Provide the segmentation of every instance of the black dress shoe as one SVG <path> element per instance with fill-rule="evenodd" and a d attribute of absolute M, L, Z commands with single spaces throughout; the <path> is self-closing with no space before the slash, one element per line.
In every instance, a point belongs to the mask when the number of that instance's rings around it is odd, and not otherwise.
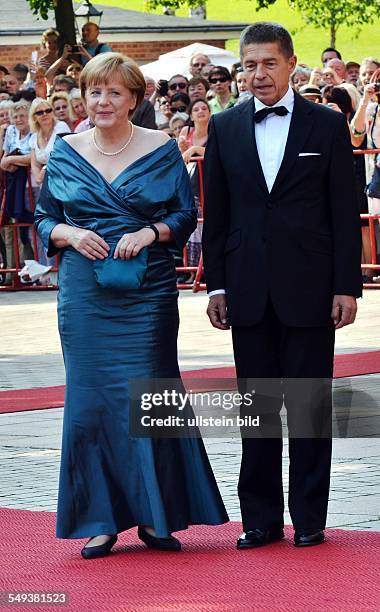
<path fill-rule="evenodd" d="M 242 534 L 239 538 L 237 542 L 237 548 L 240 549 L 255 548 L 263 546 L 272 542 L 279 541 L 284 539 L 284 532 L 282 526 L 277 528 L 267 529 L 262 529 L 258 528 L 253 530 L 250 530 Z"/>
<path fill-rule="evenodd" d="M 84 559 L 92 559 L 107 556 L 110 552 L 113 546 L 116 542 L 118 538 L 117 535 L 112 535 L 111 539 L 101 545 L 90 547 L 85 547 L 81 550 L 81 554 Z"/>
<path fill-rule="evenodd" d="M 296 530 L 294 537 L 294 545 L 297 547 L 301 547 L 314 546 L 325 542 L 324 530 L 318 530 L 314 532 L 298 530 Z"/>
<path fill-rule="evenodd" d="M 153 536 L 139 526 L 138 529 L 138 536 L 149 548 L 158 550 L 169 551 L 181 551 L 181 544 L 179 540 L 172 536 L 163 538 L 164 537 L 157 537 Z"/>

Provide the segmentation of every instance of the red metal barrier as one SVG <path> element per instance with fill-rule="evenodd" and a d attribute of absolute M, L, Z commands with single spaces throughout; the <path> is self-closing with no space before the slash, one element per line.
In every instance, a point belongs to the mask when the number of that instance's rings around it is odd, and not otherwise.
<path fill-rule="evenodd" d="M 19 228 L 24 227 L 29 227 L 32 235 L 32 242 L 34 257 L 38 261 L 37 248 L 37 236 L 33 225 L 19 223 L 11 224 L 4 224 L 3 221 L 5 214 L 5 193 L 4 193 L 0 210 L 0 229 L 5 228 L 11 228 L 13 235 L 13 242 L 15 262 L 15 267 L 1 269 L 2 274 L 9 273 L 13 273 L 12 285 L 8 286 L 0 286 L 0 291 L 5 290 L 9 291 L 31 289 L 37 290 L 56 289 L 55 285 L 44 286 L 36 284 L 25 284 L 21 283 L 18 273 L 22 268 L 20 260 L 19 241 Z M 186 245 L 183 251 L 183 266 L 176 267 L 176 273 L 195 272 L 195 277 L 193 282 L 189 284 L 184 282 L 177 284 L 178 289 L 191 289 L 194 293 L 206 289 L 206 285 L 203 277 L 204 273 L 202 252 L 197 266 L 188 266 L 188 249 Z M 368 219 L 371 250 L 371 263 L 362 263 L 362 269 L 367 269 L 380 270 L 380 264 L 377 263 L 375 224 L 380 222 L 380 215 L 362 214 L 361 219 Z M 202 217 L 197 219 L 199 224 L 203 225 L 204 195 L 203 169 L 202 164 L 203 158 L 197 157 L 190 160 L 197 162 L 198 166 L 199 188 L 199 196 L 200 208 L 202 212 Z M 363 150 L 355 150 L 354 155 L 373 154 L 380 153 L 380 149 L 367 149 Z M 380 283 L 366 283 L 363 285 L 365 289 L 380 289 Z M 28 182 L 30 202 L 33 202 L 33 198 L 31 186 L 29 178 Z M 56 264 L 52 270 L 57 272 L 58 266 L 58 257 L 56 257 Z"/>

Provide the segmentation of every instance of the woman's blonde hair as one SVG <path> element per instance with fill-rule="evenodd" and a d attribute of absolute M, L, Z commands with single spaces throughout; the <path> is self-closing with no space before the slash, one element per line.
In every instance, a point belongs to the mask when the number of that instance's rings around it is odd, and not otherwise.
<path fill-rule="evenodd" d="M 56 37 L 58 42 L 60 36 L 59 32 L 56 29 L 52 28 L 47 28 L 42 34 L 41 42 L 41 46 L 45 51 L 46 47 L 47 37 L 52 35 Z"/>
<path fill-rule="evenodd" d="M 43 104 L 52 109 L 52 104 L 47 100 L 43 98 L 35 98 L 32 102 L 29 111 L 29 120 L 30 132 L 34 133 L 38 132 L 40 128 L 35 118 L 35 113 L 39 106 Z M 54 122 L 56 122 L 56 119 L 53 114 Z"/>
<path fill-rule="evenodd" d="M 125 87 L 129 89 L 136 97 L 136 107 L 129 112 L 132 114 L 142 101 L 144 97 L 146 86 L 145 79 L 136 62 L 120 53 L 112 52 L 107 52 L 96 56 L 86 64 L 80 76 L 80 88 L 83 100 L 85 100 L 86 91 L 89 87 L 111 82 L 113 78 L 118 77 L 121 79 Z"/>
<path fill-rule="evenodd" d="M 63 91 L 59 91 L 61 92 L 56 92 L 51 95 L 49 99 L 50 103 L 53 107 L 56 101 L 60 100 L 64 100 L 67 104 L 68 108 L 68 113 L 70 121 L 74 121 L 76 120 L 76 116 L 74 114 L 71 106 L 70 97 L 68 93 Z"/>
<path fill-rule="evenodd" d="M 13 107 L 10 108 L 10 112 L 11 118 L 18 110 L 25 109 L 28 113 L 30 106 L 30 102 L 22 98 L 21 99 L 13 104 Z"/>

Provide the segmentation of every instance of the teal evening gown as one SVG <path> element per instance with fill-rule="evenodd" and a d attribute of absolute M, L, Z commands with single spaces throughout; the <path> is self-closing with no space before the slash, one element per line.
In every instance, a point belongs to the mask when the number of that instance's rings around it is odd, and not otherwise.
<path fill-rule="evenodd" d="M 59 270 L 58 320 L 66 373 L 66 386 L 57 518 L 57 538 L 82 538 L 121 532 L 138 525 L 151 525 L 159 538 L 193 524 L 221 524 L 228 520 L 202 441 L 194 437 L 157 439 L 129 436 L 129 400 L 128 379 L 149 378 L 178 378 L 177 337 L 179 323 L 175 267 L 169 243 L 158 243 L 149 248 L 148 270 L 142 288 L 124 292 L 102 289 L 95 281 L 93 263 L 71 247 L 62 249 Z M 196 215 L 187 173 L 175 140 L 171 140 L 131 164 L 110 183 L 65 140 L 58 138 L 48 164 L 46 175 L 35 215 L 36 226 L 50 257 L 59 251 L 50 240 L 51 231 L 59 222 L 96 231 L 107 243 L 113 243 L 128 231 L 136 231 L 148 223 L 163 221 L 171 230 L 177 246 L 181 249 L 196 226 Z"/>

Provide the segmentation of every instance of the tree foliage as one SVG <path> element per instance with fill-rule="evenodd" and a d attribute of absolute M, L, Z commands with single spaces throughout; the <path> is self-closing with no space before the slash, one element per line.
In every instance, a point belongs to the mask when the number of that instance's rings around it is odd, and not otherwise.
<path fill-rule="evenodd" d="M 49 19 L 48 18 L 48 14 L 49 10 L 54 10 L 54 0 L 26 0 L 28 1 L 33 14 L 38 16 L 45 20 Z"/>
<path fill-rule="evenodd" d="M 356 28 L 359 32 L 361 26 L 373 22 L 380 13 L 380 0 L 287 0 L 289 5 L 294 9 L 299 11 L 307 24 L 326 30 L 330 31 L 330 44 L 335 47 L 337 31 L 341 25 L 345 25 Z M 257 10 L 268 7 L 274 4 L 278 0 L 256 0 L 257 4 Z"/>
<path fill-rule="evenodd" d="M 75 24 L 73 7 L 71 0 L 27 0 L 28 3 L 33 14 L 38 16 L 45 20 L 47 20 L 49 16 L 49 11 L 54 10 L 56 24 L 56 28 L 60 34 L 60 38 L 61 48 L 65 43 L 74 44 L 76 40 L 75 31 Z"/>
<path fill-rule="evenodd" d="M 202 6 L 206 3 L 205 0 L 146 0 L 146 5 L 148 10 L 154 10 L 160 7 L 160 6 L 176 10 L 184 6 L 190 8 L 194 8 Z"/>

